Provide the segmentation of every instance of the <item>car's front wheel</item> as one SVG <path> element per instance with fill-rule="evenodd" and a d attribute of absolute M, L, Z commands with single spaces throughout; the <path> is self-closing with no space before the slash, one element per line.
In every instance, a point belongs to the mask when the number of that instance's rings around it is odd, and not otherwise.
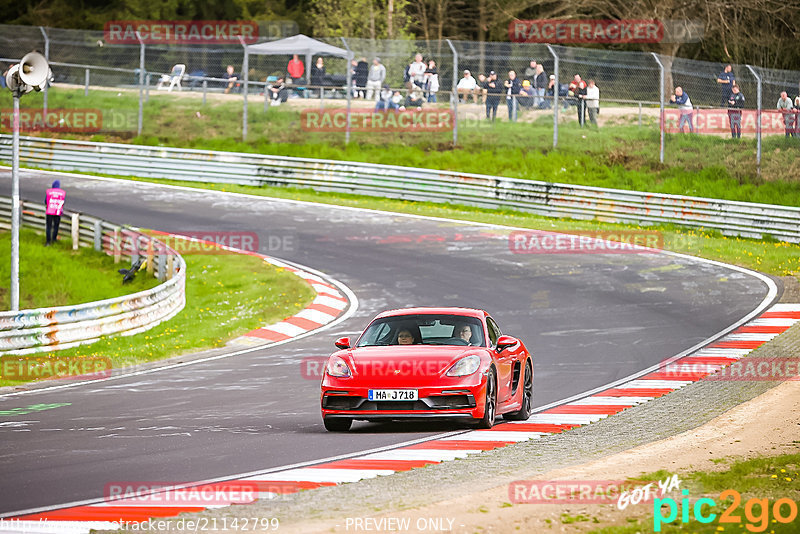
<path fill-rule="evenodd" d="M 351 427 L 352 423 L 352 419 L 340 418 L 329 418 L 323 418 L 325 429 L 332 432 L 344 432 L 348 431 Z"/>
<path fill-rule="evenodd" d="M 490 369 L 487 374 L 484 417 L 478 420 L 477 427 L 483 429 L 491 429 L 494 424 L 496 416 L 497 392 L 497 388 L 494 369 Z"/>
<path fill-rule="evenodd" d="M 529 360 L 526 364 L 524 378 L 522 396 L 522 405 L 519 411 L 507 413 L 503 415 L 504 419 L 509 420 L 526 420 L 531 416 L 533 401 L 533 374 L 531 362 Z"/>

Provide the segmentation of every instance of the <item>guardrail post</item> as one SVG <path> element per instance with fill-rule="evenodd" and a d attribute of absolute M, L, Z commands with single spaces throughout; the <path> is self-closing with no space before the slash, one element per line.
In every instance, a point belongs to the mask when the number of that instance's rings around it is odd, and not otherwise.
<path fill-rule="evenodd" d="M 96 220 L 94 224 L 94 250 L 100 252 L 102 249 L 102 223 L 100 220 Z"/>
<path fill-rule="evenodd" d="M 746 66 L 757 80 L 757 122 L 756 126 L 757 148 L 757 172 L 759 176 L 761 173 L 762 141 L 762 79 L 750 65 L 746 65 Z"/>
<path fill-rule="evenodd" d="M 174 257 L 172 254 L 168 254 L 167 257 L 167 262 L 166 279 L 168 280 L 172 279 L 172 278 L 174 274 Z"/>
<path fill-rule="evenodd" d="M 453 80 L 452 87 L 451 106 L 454 112 L 453 137 L 453 145 L 456 146 L 458 141 L 458 104 L 459 98 L 457 88 L 457 84 L 459 79 L 458 66 L 458 56 L 457 51 L 449 39 L 446 40 L 453 54 Z"/>
<path fill-rule="evenodd" d="M 146 268 L 148 273 L 151 275 L 154 273 L 154 258 L 153 243 L 151 238 L 147 242 L 147 264 Z"/>
<path fill-rule="evenodd" d="M 122 251 L 122 245 L 120 237 L 120 229 L 117 227 L 115 227 L 113 237 L 114 241 L 112 245 L 114 256 L 114 263 L 116 264 L 120 263 L 121 259 Z"/>
<path fill-rule="evenodd" d="M 161 281 L 165 280 L 166 276 L 166 260 L 164 254 L 157 254 L 157 262 L 158 266 L 157 273 L 157 278 Z"/>
<path fill-rule="evenodd" d="M 80 245 L 79 243 L 80 235 L 80 230 L 79 226 L 80 222 L 80 218 L 79 213 L 73 213 L 71 216 L 71 228 L 72 246 L 73 250 L 78 250 Z"/>
<path fill-rule="evenodd" d="M 558 126 L 559 104 L 559 56 L 549 43 L 547 47 L 554 59 L 554 72 L 555 80 L 554 78 L 553 112 L 554 129 L 553 134 L 553 149 L 557 148 L 558 142 Z"/>
<path fill-rule="evenodd" d="M 663 64 L 657 54 L 652 52 L 652 56 L 658 64 L 660 71 L 660 91 L 659 89 L 660 113 L 659 127 L 660 131 L 660 145 L 659 158 L 661 163 L 664 163 L 665 136 L 664 112 L 665 96 L 665 72 Z"/>
<path fill-rule="evenodd" d="M 89 95 L 90 75 L 90 69 L 86 67 L 85 72 L 85 79 L 84 96 L 88 96 Z"/>

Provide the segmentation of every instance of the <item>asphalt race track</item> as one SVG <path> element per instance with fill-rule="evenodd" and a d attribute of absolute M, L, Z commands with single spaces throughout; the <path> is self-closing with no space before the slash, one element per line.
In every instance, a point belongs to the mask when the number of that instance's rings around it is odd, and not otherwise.
<path fill-rule="evenodd" d="M 59 390 L 0 397 L 0 411 L 42 403 L 67 403 L 71 405 L 21 416 L 0 416 L 0 515 L 102 497 L 105 484 L 126 481 L 197 481 L 321 459 L 390 445 L 458 429 L 444 425 L 356 423 L 349 434 L 326 433 L 319 414 L 319 383 L 301 376 L 301 359 L 330 354 L 335 337 L 357 334 L 376 313 L 388 308 L 435 305 L 479 307 L 491 311 L 506 334 L 520 336 L 535 353 L 535 405 L 540 406 L 596 388 L 658 363 L 722 331 L 756 308 L 768 293 L 767 285 L 756 277 L 718 265 L 666 254 L 518 254 L 510 252 L 507 229 L 326 206 L 177 189 L 124 181 L 98 180 L 60 175 L 67 197 L 66 208 L 122 223 L 177 233 L 204 230 L 257 232 L 261 252 L 321 270 L 349 286 L 360 300 L 356 315 L 334 328 L 307 338 L 229 358 Z M 27 170 L 21 174 L 22 198 L 41 202 L 54 176 Z M 11 196 L 10 170 L 0 171 L 0 195 Z"/>

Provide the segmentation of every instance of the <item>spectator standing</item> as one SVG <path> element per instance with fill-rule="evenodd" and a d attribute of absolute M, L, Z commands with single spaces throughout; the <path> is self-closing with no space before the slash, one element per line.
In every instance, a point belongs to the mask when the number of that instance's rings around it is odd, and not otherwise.
<path fill-rule="evenodd" d="M 373 97 L 373 92 L 376 101 L 380 99 L 381 88 L 386 77 L 386 71 L 385 66 L 381 65 L 380 58 L 374 57 L 373 63 L 370 67 L 366 86 L 367 90 L 366 100 L 371 100 Z"/>
<path fill-rule="evenodd" d="M 738 86 L 734 85 L 731 89 L 731 94 L 728 99 L 727 104 L 729 121 L 732 138 L 741 138 L 742 118 L 742 108 L 744 107 L 745 99 Z"/>
<path fill-rule="evenodd" d="M 785 127 L 785 137 L 797 136 L 797 130 L 795 126 L 795 115 L 793 112 L 793 102 L 788 96 L 787 92 L 783 91 L 777 103 L 777 109 L 782 113 Z"/>
<path fill-rule="evenodd" d="M 694 133 L 693 120 L 693 106 L 687 93 L 684 92 L 680 86 L 677 86 L 674 93 L 669 100 L 679 106 L 680 111 L 679 130 L 683 133 L 684 124 L 688 124 L 690 133 Z"/>
<path fill-rule="evenodd" d="M 585 123 L 585 108 L 586 82 L 584 82 L 579 74 L 575 74 L 573 81 L 568 86 L 569 95 L 573 97 L 574 101 L 576 102 L 579 126 L 583 127 Z"/>
<path fill-rule="evenodd" d="M 457 83 L 457 91 L 460 99 L 463 94 L 464 103 L 468 103 L 470 94 L 473 98 L 473 102 L 477 104 L 478 102 L 478 97 L 480 90 L 476 81 L 469 70 L 464 70 L 462 79 Z"/>
<path fill-rule="evenodd" d="M 516 109 L 518 105 L 517 98 L 521 89 L 521 84 L 519 79 L 518 79 L 514 70 L 510 70 L 508 73 L 508 78 L 504 83 L 509 119 L 511 121 L 516 121 Z"/>
<path fill-rule="evenodd" d="M 311 85 L 320 87 L 320 95 L 322 95 L 322 91 L 325 91 L 321 87 L 325 85 L 326 70 L 324 64 L 323 57 L 318 57 L 316 61 L 315 65 L 312 66 L 310 80 L 311 78 Z"/>
<path fill-rule="evenodd" d="M 727 64 L 716 80 L 721 88 L 721 106 L 725 107 L 732 92 L 732 88 L 735 84 L 735 78 L 732 72 L 732 65 Z"/>
<path fill-rule="evenodd" d="M 596 127 L 598 127 L 597 121 L 596 119 L 599 112 L 599 108 L 600 92 L 593 79 L 589 79 L 587 85 L 586 92 L 583 98 L 585 101 L 590 123 Z"/>
<path fill-rule="evenodd" d="M 427 67 L 423 61 L 423 56 L 418 53 L 415 56 L 415 60 L 409 66 L 409 82 L 419 87 L 424 90 L 425 74 Z M 413 90 L 413 87 L 408 88 Z"/>
<path fill-rule="evenodd" d="M 525 79 L 533 80 L 536 74 L 538 65 L 535 60 L 531 60 L 529 66 L 525 68 L 524 75 Z"/>
<path fill-rule="evenodd" d="M 354 79 L 356 90 L 356 98 L 366 98 L 366 89 L 369 71 L 369 66 L 365 57 L 361 57 L 355 67 L 354 74 Z"/>
<path fill-rule="evenodd" d="M 542 108 L 546 89 L 548 86 L 548 78 L 542 65 L 537 65 L 536 69 L 536 73 L 532 83 L 533 92 L 536 98 L 534 98 L 534 106 L 538 108 Z"/>
<path fill-rule="evenodd" d="M 289 77 L 293 80 L 297 80 L 302 79 L 305 72 L 305 68 L 304 63 L 300 60 L 298 55 L 294 54 L 292 58 L 289 62 L 287 66 L 287 70 Z"/>
<path fill-rule="evenodd" d="M 60 221 L 63 211 L 65 200 L 65 191 L 60 188 L 60 180 L 55 180 L 52 184 L 51 188 L 47 189 L 45 202 L 46 210 L 46 246 L 56 242 L 59 229 Z"/>
<path fill-rule="evenodd" d="M 486 80 L 484 86 L 486 93 L 486 113 L 487 119 L 495 120 L 500 99 L 500 95 L 504 92 L 502 85 L 497 78 L 497 75 L 495 71 L 490 71 L 489 75 Z"/>
<path fill-rule="evenodd" d="M 226 67 L 226 73 L 222 76 L 228 82 L 224 91 L 227 94 L 231 92 L 234 88 L 238 79 L 238 75 L 231 64 Z"/>
<path fill-rule="evenodd" d="M 424 75 L 425 77 L 425 87 L 427 94 L 427 102 L 437 103 L 436 93 L 439 91 L 439 83 L 438 70 L 434 60 L 429 60 L 427 68 Z"/>

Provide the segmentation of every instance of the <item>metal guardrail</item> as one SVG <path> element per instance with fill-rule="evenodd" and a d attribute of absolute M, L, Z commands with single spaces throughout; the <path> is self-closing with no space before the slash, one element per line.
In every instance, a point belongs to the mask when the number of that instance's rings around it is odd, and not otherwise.
<path fill-rule="evenodd" d="M 134 262 L 140 255 L 147 255 L 147 271 L 156 275 L 163 283 L 151 289 L 115 298 L 69 306 L 0 312 L 0 354 L 24 354 L 64 349 L 95 341 L 101 337 L 114 334 L 131 335 L 147 330 L 172 317 L 185 307 L 185 262 L 177 252 L 145 234 L 115 225 L 94 217 L 65 211 L 62 217 L 62 228 L 72 236 L 73 248 L 89 246 L 112 255 L 118 264 L 124 256 Z M 28 202 L 22 202 L 22 225 L 44 230 L 44 205 Z M 11 199 L 0 196 L 0 227 L 8 228 L 11 216 Z"/>
<path fill-rule="evenodd" d="M 340 192 L 422 201 L 444 202 L 488 208 L 509 208 L 550 217 L 564 217 L 648 225 L 665 223 L 718 230 L 725 234 L 759 238 L 766 236 L 789 242 L 800 242 L 800 208 L 793 207 L 611 189 L 520 179 L 363 163 L 185 149 L 22 137 L 20 160 L 24 165 L 48 169 L 99 172 L 104 174 L 190 181 L 312 188 L 319 191 Z M 0 135 L 0 160 L 11 161 L 11 137 Z"/>

